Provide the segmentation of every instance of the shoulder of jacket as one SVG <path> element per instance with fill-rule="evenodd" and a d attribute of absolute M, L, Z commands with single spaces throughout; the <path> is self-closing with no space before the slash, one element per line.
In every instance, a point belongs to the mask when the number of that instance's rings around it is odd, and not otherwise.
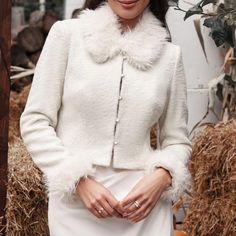
<path fill-rule="evenodd" d="M 77 18 L 71 18 L 73 19 L 69 19 L 59 20 L 54 23 L 51 28 L 50 31 L 58 32 L 63 37 L 68 38 L 71 34 L 74 31 L 79 28 L 79 24 L 80 20 Z"/>
<path fill-rule="evenodd" d="M 66 27 L 70 28 L 78 26 L 78 25 L 80 21 L 80 19 L 78 18 L 70 18 L 72 19 L 67 19 L 59 20 L 55 23 L 57 23 L 61 25 L 63 26 L 61 27 Z"/>
<path fill-rule="evenodd" d="M 171 58 L 171 61 L 176 65 L 180 62 L 182 62 L 182 50 L 181 46 L 172 42 L 168 42 L 167 45 L 169 58 Z"/>
<path fill-rule="evenodd" d="M 172 42 L 168 42 L 167 45 L 168 45 L 168 49 L 172 54 L 173 55 L 177 56 L 178 57 L 182 52 L 181 46 Z"/>
<path fill-rule="evenodd" d="M 179 57 L 181 53 L 181 47 L 178 45 L 172 42 L 168 41 L 165 46 L 165 50 L 163 50 L 163 56 L 165 55 L 168 59 L 169 62 L 173 62 L 177 60 Z"/>

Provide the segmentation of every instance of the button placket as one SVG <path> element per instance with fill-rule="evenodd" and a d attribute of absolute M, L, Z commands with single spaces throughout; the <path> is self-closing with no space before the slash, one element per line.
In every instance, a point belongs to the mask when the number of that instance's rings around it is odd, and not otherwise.
<path fill-rule="evenodd" d="M 119 114 L 120 103 L 123 98 L 121 95 L 121 91 L 123 79 L 125 78 L 124 69 L 124 63 L 126 59 L 127 59 L 125 55 L 123 55 L 121 70 L 120 80 L 119 89 L 119 93 L 117 103 L 116 117 L 115 121 L 114 130 L 113 138 L 114 138 L 113 142 L 112 153 L 112 159 L 113 161 L 114 150 L 114 146 L 117 146 L 119 142 L 118 141 L 117 139 L 116 141 L 116 134 L 117 126 L 120 121 Z"/>

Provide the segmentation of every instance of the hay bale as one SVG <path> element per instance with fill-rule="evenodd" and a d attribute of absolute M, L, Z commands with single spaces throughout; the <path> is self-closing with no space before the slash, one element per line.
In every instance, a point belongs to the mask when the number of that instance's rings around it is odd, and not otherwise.
<path fill-rule="evenodd" d="M 37 236 L 48 236 L 49 232 L 47 224 L 47 198 L 44 186 L 41 180 L 42 174 L 32 161 L 31 157 L 27 151 L 21 138 L 20 139 L 19 122 L 20 115 L 23 110 L 29 92 L 30 86 L 26 86 L 20 95 L 15 92 L 11 92 L 10 105 L 10 121 L 8 162 L 9 168 L 8 182 L 7 205 L 6 215 L 7 221 L 7 226 L 6 230 L 7 236 L 28 236 L 32 235 Z"/>
<path fill-rule="evenodd" d="M 13 91 L 11 91 L 10 96 L 10 105 L 9 124 L 9 138 L 8 141 L 10 146 L 16 137 L 20 137 L 19 121 L 21 113 L 23 112 L 28 95 L 31 85 L 27 85 L 29 86 L 25 86 L 20 93 Z"/>
<path fill-rule="evenodd" d="M 41 180 L 41 173 L 39 169 L 33 164 L 32 160 L 25 147 L 21 139 L 22 138 L 16 138 L 14 142 L 10 144 L 9 151 L 9 175 L 7 203 L 7 211 L 6 216 L 8 221 L 7 224 L 7 236 L 27 236 L 31 235 L 38 236 L 43 236 L 49 235 L 48 231 L 47 222 L 47 199 L 42 181 Z"/>
<path fill-rule="evenodd" d="M 232 236 L 236 235 L 236 151 L 236 120 L 230 120 L 225 124 L 221 122 L 215 125 L 213 124 L 209 124 L 202 130 L 198 134 L 193 140 L 193 151 L 189 166 L 193 179 L 193 197 L 188 209 L 186 217 L 184 221 L 184 228 L 188 235 L 195 236 Z"/>
<path fill-rule="evenodd" d="M 47 11 L 44 15 L 42 19 L 43 23 L 42 21 L 42 29 L 44 33 L 48 34 L 48 33 L 50 30 L 52 26 L 55 22 L 59 20 L 57 13 L 52 11 Z"/>
<path fill-rule="evenodd" d="M 150 144 L 151 148 L 155 149 L 153 150 L 157 149 L 158 137 L 157 139 L 158 133 L 157 125 L 156 123 L 151 127 L 150 136 Z"/>

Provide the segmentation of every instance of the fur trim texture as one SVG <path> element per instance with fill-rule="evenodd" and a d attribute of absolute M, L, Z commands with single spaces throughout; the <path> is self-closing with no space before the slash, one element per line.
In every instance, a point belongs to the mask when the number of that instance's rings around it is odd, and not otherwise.
<path fill-rule="evenodd" d="M 162 195 L 161 198 L 166 200 L 175 202 L 181 197 L 186 189 L 190 190 L 192 183 L 192 179 L 187 167 L 186 161 L 189 155 L 185 155 L 189 152 L 185 150 L 183 150 L 185 146 L 171 145 L 161 150 L 156 150 L 152 158 L 150 158 L 147 164 L 146 169 L 146 173 L 149 173 L 153 171 L 158 167 L 162 167 L 169 171 L 172 177 L 172 185 L 165 190 Z M 187 145 L 186 148 L 190 148 Z"/>
<path fill-rule="evenodd" d="M 86 177 L 91 176 L 91 178 L 94 174 L 96 169 L 88 159 L 84 160 L 73 157 L 66 161 L 62 162 L 60 167 L 59 168 L 58 167 L 56 172 L 52 172 L 49 174 L 43 176 L 43 180 L 46 186 L 46 189 L 48 196 L 55 195 L 59 197 L 59 199 L 67 199 L 67 200 L 73 197 L 75 193 L 77 184 L 79 181 L 81 177 Z"/>
<path fill-rule="evenodd" d="M 96 63 L 103 63 L 120 53 L 126 56 L 129 63 L 140 70 L 145 70 L 151 67 L 161 55 L 163 49 L 168 40 L 169 35 L 166 29 L 162 26 L 162 22 L 156 18 L 147 7 L 144 12 L 142 17 L 134 28 L 122 34 L 121 31 L 121 26 L 117 16 L 108 5 L 106 2 L 95 10 L 91 10 L 87 9 L 83 11 L 79 17 L 81 22 L 82 32 L 84 39 L 86 48 Z"/>

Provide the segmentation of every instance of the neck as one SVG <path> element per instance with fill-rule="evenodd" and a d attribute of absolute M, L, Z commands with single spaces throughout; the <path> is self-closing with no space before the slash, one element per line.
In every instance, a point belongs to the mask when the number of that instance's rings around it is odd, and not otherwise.
<path fill-rule="evenodd" d="M 121 28 L 122 28 L 122 32 L 125 32 L 129 30 L 130 29 L 132 29 L 136 26 L 138 22 L 141 17 L 141 15 L 137 16 L 136 18 L 130 19 L 126 19 L 120 18 Z"/>

